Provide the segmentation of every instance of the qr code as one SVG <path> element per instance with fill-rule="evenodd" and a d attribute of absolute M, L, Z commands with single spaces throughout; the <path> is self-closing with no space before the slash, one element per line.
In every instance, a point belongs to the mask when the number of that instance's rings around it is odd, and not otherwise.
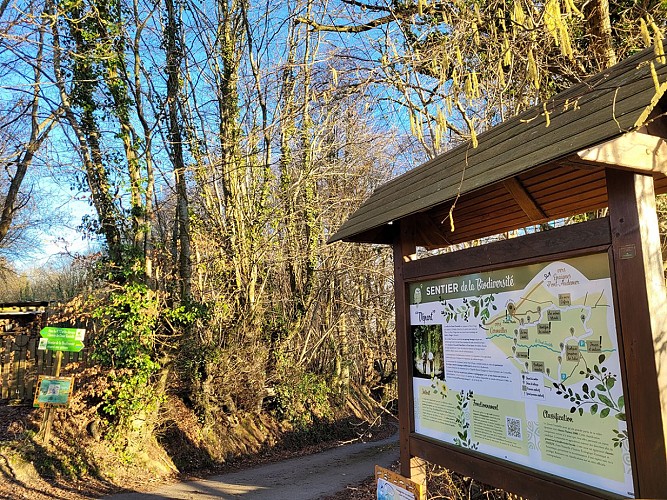
<path fill-rule="evenodd" d="M 507 436 L 513 439 L 522 440 L 522 434 L 521 419 L 510 417 L 506 417 L 506 426 Z"/>

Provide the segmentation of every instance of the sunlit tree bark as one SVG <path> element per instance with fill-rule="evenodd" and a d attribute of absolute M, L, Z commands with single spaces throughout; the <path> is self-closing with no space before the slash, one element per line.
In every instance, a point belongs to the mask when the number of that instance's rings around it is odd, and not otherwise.
<path fill-rule="evenodd" d="M 191 300 L 192 290 L 191 247 L 189 203 L 186 181 L 186 171 L 181 130 L 182 122 L 179 118 L 179 104 L 181 97 L 181 67 L 183 56 L 183 51 L 181 44 L 180 24 L 173 0 L 165 0 L 166 14 L 165 41 L 167 80 L 167 108 L 170 150 L 174 173 L 176 192 L 176 212 L 174 230 L 175 239 L 178 243 L 174 244 L 181 292 L 179 297 L 183 303 L 187 303 Z"/>
<path fill-rule="evenodd" d="M 45 23 L 35 26 L 34 43 L 30 34 L 22 36 L 26 45 L 36 45 L 36 51 L 32 65 L 32 78 L 29 82 L 27 95 L 21 97 L 14 107 L 0 122 L 0 126 L 5 144 L 3 157 L 1 161 L 8 176 L 8 182 L 0 208 L 0 248 L 11 228 L 16 213 L 24 207 L 27 200 L 21 198 L 21 188 L 27 172 L 30 167 L 37 152 L 47 139 L 56 122 L 59 110 L 47 111 L 46 118 L 42 117 L 42 88 L 43 76 Z M 9 19 L 0 33 L 0 40 L 17 38 L 12 31 L 15 23 Z M 7 1 L 0 6 L 0 19 L 4 19 L 5 14 L 9 15 Z M 10 53 L 13 49 L 13 43 L 6 48 Z M 23 137 L 23 130 L 27 130 L 27 137 Z M 16 127 L 17 123 L 30 125 Z M 24 57 L 17 54 L 18 59 Z"/>

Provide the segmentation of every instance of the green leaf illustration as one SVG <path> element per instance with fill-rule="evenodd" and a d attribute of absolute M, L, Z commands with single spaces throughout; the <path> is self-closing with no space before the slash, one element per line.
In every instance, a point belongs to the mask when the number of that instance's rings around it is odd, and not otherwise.
<path fill-rule="evenodd" d="M 607 406 L 613 409 L 614 405 L 610 399 L 606 396 L 603 394 L 599 394 L 598 396 L 599 400 Z"/>

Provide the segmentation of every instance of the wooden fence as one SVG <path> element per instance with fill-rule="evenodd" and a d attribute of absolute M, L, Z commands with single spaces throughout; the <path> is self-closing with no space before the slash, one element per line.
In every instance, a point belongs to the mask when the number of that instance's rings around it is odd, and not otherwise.
<path fill-rule="evenodd" d="M 37 381 L 39 375 L 52 375 L 55 364 L 55 351 L 38 351 L 39 337 L 25 334 L 17 335 L 3 335 L 0 339 L 0 378 L 1 390 L 0 399 L 26 403 L 31 403 L 33 399 Z M 68 363 L 80 361 L 87 362 L 88 350 L 84 348 L 80 353 L 69 352 L 63 352 L 62 366 L 65 367 Z"/>

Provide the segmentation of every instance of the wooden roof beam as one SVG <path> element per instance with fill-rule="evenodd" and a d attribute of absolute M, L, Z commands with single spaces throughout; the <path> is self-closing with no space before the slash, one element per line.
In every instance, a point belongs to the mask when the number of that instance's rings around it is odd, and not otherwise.
<path fill-rule="evenodd" d="M 504 186 L 512 196 L 519 206 L 532 222 L 536 223 L 547 219 L 547 216 L 523 185 L 520 180 L 514 177 L 502 181 Z"/>
<path fill-rule="evenodd" d="M 419 226 L 418 235 L 420 240 L 417 244 L 429 250 L 446 247 L 452 244 L 446 236 L 446 230 L 443 223 L 437 224 L 428 213 L 424 213 L 419 220 Z"/>
<path fill-rule="evenodd" d="M 660 137 L 637 131 L 633 131 L 599 145 L 577 152 L 577 156 L 582 160 L 598 165 L 647 173 L 660 173 L 667 176 L 667 141 Z"/>

